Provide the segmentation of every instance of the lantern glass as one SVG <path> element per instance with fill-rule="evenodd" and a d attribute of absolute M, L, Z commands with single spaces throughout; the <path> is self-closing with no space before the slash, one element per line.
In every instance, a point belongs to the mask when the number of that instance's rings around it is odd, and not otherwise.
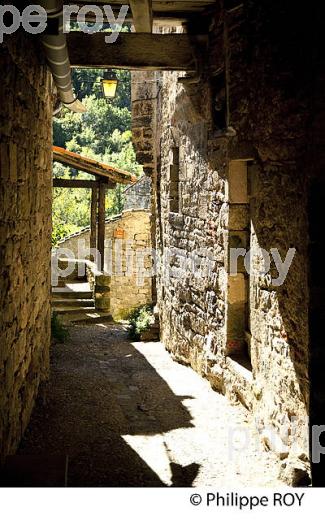
<path fill-rule="evenodd" d="M 118 84 L 118 81 L 115 75 L 111 73 L 107 73 L 109 74 L 105 74 L 104 78 L 102 80 L 102 84 L 103 94 L 106 99 L 113 99 L 115 98 Z"/>

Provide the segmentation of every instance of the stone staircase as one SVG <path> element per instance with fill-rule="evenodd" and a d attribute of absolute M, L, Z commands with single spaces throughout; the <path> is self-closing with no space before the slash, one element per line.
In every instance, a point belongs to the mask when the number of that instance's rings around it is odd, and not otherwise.
<path fill-rule="evenodd" d="M 66 323 L 77 324 L 82 324 L 95 323 L 101 321 L 111 321 L 111 315 L 105 312 L 97 311 L 95 307 L 94 291 L 87 278 L 86 261 L 80 271 L 81 260 L 73 261 L 75 264 L 73 271 L 66 277 L 59 277 L 58 282 L 55 286 L 52 286 L 52 310 L 59 315 L 62 321 Z M 70 260 L 60 260 L 60 267 L 63 268 L 69 264 Z M 80 272 L 85 273 L 80 276 Z"/>
<path fill-rule="evenodd" d="M 95 309 L 94 295 L 89 283 L 85 281 L 81 282 L 78 280 L 72 280 L 56 288 L 52 288 L 52 302 L 53 310 L 59 314 L 73 313 L 75 312 L 86 311 Z"/>

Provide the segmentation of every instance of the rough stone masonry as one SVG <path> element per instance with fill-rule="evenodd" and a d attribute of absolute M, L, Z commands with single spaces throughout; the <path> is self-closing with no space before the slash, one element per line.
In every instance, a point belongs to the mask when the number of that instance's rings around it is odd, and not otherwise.
<path fill-rule="evenodd" d="M 266 448 L 275 451 L 281 460 L 283 477 L 290 483 L 297 482 L 308 472 L 309 359 L 308 286 L 308 189 L 312 167 L 311 146 L 308 138 L 312 98 L 311 41 L 305 31 L 306 10 L 297 6 L 293 10 L 287 3 L 247 1 L 243 2 L 217 2 L 215 16 L 206 21 L 210 31 L 200 76 L 190 79 L 177 72 L 134 72 L 133 77 L 133 137 L 138 159 L 142 162 L 153 183 L 152 205 L 155 216 L 153 226 L 161 267 L 157 277 L 157 298 L 163 342 L 176 359 L 191 366 L 210 380 L 213 387 L 249 409 Z M 271 280 L 275 267 L 271 264 L 271 273 L 249 275 L 240 264 L 236 277 L 229 274 L 229 252 L 232 247 L 263 249 L 277 248 L 283 261 L 290 246 L 296 250 L 288 275 L 280 287 L 273 286 Z M 193 270 L 189 261 L 194 251 L 200 261 Z"/>
<path fill-rule="evenodd" d="M 0 321 L 0 460 L 15 451 L 29 420 L 34 403 L 40 387 L 48 376 L 50 332 L 50 277 L 52 162 L 51 148 L 52 142 L 52 80 L 46 66 L 40 59 L 38 50 L 22 31 L 7 39 L 0 47 L 0 67 L 2 72 L 0 86 L 0 188 L 0 304 L 1 308 Z"/>

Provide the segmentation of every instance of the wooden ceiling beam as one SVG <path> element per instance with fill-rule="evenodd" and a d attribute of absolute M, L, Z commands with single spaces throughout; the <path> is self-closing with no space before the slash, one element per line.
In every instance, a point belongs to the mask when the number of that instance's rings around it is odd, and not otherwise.
<path fill-rule="evenodd" d="M 152 6 L 151 15 L 149 14 L 149 23 L 144 26 L 144 21 L 145 17 L 141 14 L 141 3 L 145 0 L 133 0 L 132 3 L 125 0 L 123 4 L 131 4 L 125 19 L 125 23 L 134 23 L 137 32 L 152 32 L 152 25 L 158 25 L 177 26 L 186 22 L 194 16 L 200 15 L 207 11 L 209 7 L 213 9 L 215 7 L 214 2 L 209 1 L 201 2 L 197 0 L 193 0 L 185 2 L 157 2 L 154 0 L 150 2 Z M 91 5 L 101 9 L 103 16 L 104 23 L 110 23 L 103 9 L 104 3 L 109 3 L 116 17 L 120 10 L 122 3 L 118 1 L 98 0 L 79 0 L 74 4 L 80 8 L 87 4 L 90 8 L 88 13 L 85 14 L 85 21 L 88 23 L 94 23 L 96 20 L 94 12 L 91 11 Z M 74 12 L 71 16 L 71 20 L 76 21 L 78 15 Z M 132 7 L 135 14 L 133 18 Z"/>
<path fill-rule="evenodd" d="M 101 68 L 116 68 L 134 70 L 138 69 L 151 70 L 176 70 L 194 72 L 196 68 L 196 53 L 200 53 L 196 44 L 206 41 L 206 36 L 171 33 L 167 34 L 121 33 L 114 44 L 106 44 L 104 39 L 105 33 L 89 34 L 78 32 L 71 32 L 67 37 L 70 61 L 72 67 Z"/>
<path fill-rule="evenodd" d="M 152 33 L 153 20 L 152 9 L 152 0 L 130 0 L 130 5 L 132 13 L 133 20 L 133 24 L 137 33 Z"/>
<path fill-rule="evenodd" d="M 163 12 L 165 11 L 153 12 L 153 25 L 171 26 L 180 25 L 188 20 L 192 15 L 193 17 L 193 12 L 175 12 L 171 11 Z M 95 23 L 96 19 L 95 14 L 90 10 L 85 16 L 85 23 Z M 133 23 L 132 12 L 130 8 L 126 16 L 125 21 L 127 23 Z M 103 9 L 101 8 L 102 13 L 103 17 L 104 23 L 109 23 Z M 120 11 L 113 5 L 111 6 L 116 17 Z M 77 20 L 77 14 L 72 12 L 71 17 L 72 22 Z M 98 2 L 93 3 L 88 1 L 87 4 L 90 5 L 95 5 L 100 8 Z M 76 1 L 76 5 L 81 8 L 84 4 Z"/>

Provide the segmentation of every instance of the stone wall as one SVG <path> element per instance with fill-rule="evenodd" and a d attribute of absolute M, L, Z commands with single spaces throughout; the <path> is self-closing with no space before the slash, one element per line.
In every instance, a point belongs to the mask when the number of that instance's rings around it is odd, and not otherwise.
<path fill-rule="evenodd" d="M 209 49 L 204 58 L 204 72 L 199 84 L 184 82 L 180 73 L 155 73 L 158 96 L 143 106 L 143 125 L 149 123 L 147 114 L 157 114 L 155 122 L 150 123 L 155 135 L 157 175 L 153 179 L 156 214 L 156 236 L 160 268 L 157 281 L 162 340 L 175 358 L 190 365 L 210 380 L 213 386 L 234 401 L 239 400 L 251 411 L 264 444 L 286 460 L 282 470 L 289 481 L 308 456 L 308 418 L 309 396 L 308 363 L 308 240 L 307 193 L 309 149 L 308 132 L 312 93 L 310 89 L 312 42 L 306 30 L 306 11 L 299 7 L 293 11 L 286 1 L 280 5 L 269 2 L 246 1 L 225 11 L 220 5 L 210 26 Z M 270 280 L 278 277 L 274 261 L 268 274 L 257 273 L 259 253 L 262 247 L 268 252 L 276 247 L 283 261 L 290 247 L 296 250 L 288 275 L 280 287 Z M 250 275 L 240 266 L 238 276 L 230 276 L 229 252 L 234 246 L 255 250 L 254 267 Z M 149 74 L 137 72 L 133 77 L 138 92 L 142 76 L 146 92 Z M 142 113 L 137 104 L 136 117 L 140 122 Z M 134 139 L 141 140 L 136 127 Z"/>
<path fill-rule="evenodd" d="M 105 232 L 105 259 L 108 263 L 108 268 L 112 275 L 110 290 L 112 316 L 116 319 L 124 318 L 133 308 L 152 303 L 151 270 L 151 245 L 150 210 L 133 210 L 125 211 L 118 216 L 106 221 Z M 69 249 L 77 259 L 82 241 L 82 248 L 88 249 L 90 245 L 90 229 L 86 228 L 60 242 L 58 247 Z"/>
<path fill-rule="evenodd" d="M 16 33 L 0 45 L 1 82 L 0 87 L 0 230 L 0 452 L 1 459 L 15 451 L 27 425 L 41 384 L 48 378 L 50 333 L 50 262 L 51 230 L 52 114 L 51 77 L 44 63 L 40 61 L 40 52 L 35 46 L 35 42 L 22 33 Z"/>
<path fill-rule="evenodd" d="M 157 152 L 157 126 L 158 121 L 157 114 L 158 103 L 160 88 L 160 80 L 161 74 L 157 71 L 132 71 L 132 87 L 131 91 L 132 105 L 132 139 L 138 162 L 143 165 L 144 174 L 150 179 L 150 185 L 158 187 L 159 183 L 157 176 L 157 166 L 159 162 L 159 152 Z M 151 226 L 151 242 L 154 249 L 156 248 L 156 239 L 158 231 L 156 228 L 157 222 L 155 215 L 159 210 L 158 205 L 158 189 L 151 189 L 151 201 L 150 205 L 151 215 L 150 228 Z M 156 285 L 156 275 L 152 276 L 152 302 L 156 303 L 157 298 Z"/>
<path fill-rule="evenodd" d="M 151 184 L 150 177 L 143 175 L 136 183 L 128 187 L 124 192 L 125 200 L 123 210 L 139 209 L 150 209 L 151 201 Z"/>

